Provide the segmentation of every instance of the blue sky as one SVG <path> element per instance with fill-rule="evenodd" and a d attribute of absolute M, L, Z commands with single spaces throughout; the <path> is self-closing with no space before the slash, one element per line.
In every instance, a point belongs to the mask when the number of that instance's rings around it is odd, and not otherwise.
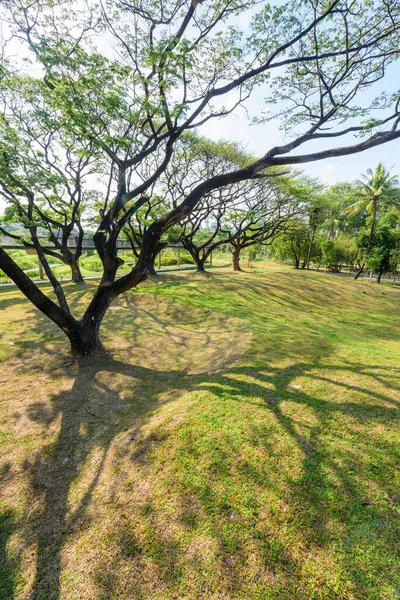
<path fill-rule="evenodd" d="M 374 169 L 379 162 L 383 162 L 387 168 L 393 167 L 392 174 L 400 175 L 400 139 L 363 152 L 345 157 L 327 159 L 311 163 L 300 165 L 301 170 L 314 177 L 318 177 L 327 184 L 356 179 L 369 168 Z M 201 129 L 201 134 L 214 139 L 223 139 L 241 142 L 248 151 L 260 157 L 271 148 L 284 142 L 283 132 L 279 130 L 279 122 L 275 121 L 262 125 L 252 125 L 242 108 L 237 114 L 218 120 L 212 120 Z M 384 79 L 375 86 L 365 95 L 365 99 L 370 101 L 383 91 L 392 92 L 400 87 L 400 60 L 390 67 Z M 317 141 L 306 144 L 296 150 L 292 154 L 304 154 L 334 147 L 350 145 L 356 143 L 358 139 L 352 135 L 348 135 L 333 141 Z M 258 90 L 247 106 L 251 116 L 257 115 L 264 105 L 263 97 L 268 94 L 266 90 Z"/>
<path fill-rule="evenodd" d="M 387 168 L 393 167 L 392 174 L 400 175 L 400 139 L 357 154 L 300 165 L 301 170 L 313 177 L 317 177 L 327 184 L 356 179 L 369 168 L 374 169 L 379 162 L 383 162 Z M 201 130 L 201 134 L 216 140 L 223 139 L 241 142 L 248 151 L 260 157 L 273 147 L 289 140 L 284 140 L 277 121 L 262 125 L 251 125 L 243 108 L 234 115 L 217 121 L 212 119 Z M 383 92 L 393 92 L 400 89 L 400 59 L 388 67 L 384 78 L 362 95 L 367 106 L 376 97 Z M 357 139 L 352 134 L 333 141 L 318 141 L 303 145 L 292 154 L 303 154 L 331 148 L 335 146 L 344 146 L 356 143 Z M 255 91 L 247 105 L 251 118 L 259 114 L 265 104 L 263 99 L 270 94 L 266 88 Z M 245 34 L 250 33 L 250 26 L 251 18 L 259 9 L 258 5 L 240 15 L 235 21 L 236 25 L 242 28 Z M 272 0 L 270 4 L 279 6 L 285 4 L 285 0 Z M 274 109 L 279 110 L 278 104 Z M 374 112 L 373 116 L 380 117 Z"/>
<path fill-rule="evenodd" d="M 275 121 L 262 125 L 252 125 L 244 109 L 240 108 L 233 114 L 221 119 L 212 119 L 198 130 L 200 134 L 215 140 L 219 139 L 237 141 L 250 153 L 259 158 L 274 146 L 285 142 L 283 132 L 279 130 L 279 122 Z M 328 185 L 336 182 L 356 179 L 369 168 L 374 169 L 379 162 L 383 162 L 387 168 L 393 167 L 392 173 L 400 176 L 400 139 L 373 149 L 357 154 L 339 158 L 334 158 L 301 165 L 301 169 L 307 174 L 319 178 Z M 399 88 L 400 74 L 400 60 L 389 68 L 385 78 L 363 95 L 368 104 L 373 98 L 382 92 L 392 92 Z M 306 144 L 296 150 L 293 154 L 300 154 L 314 152 L 332 147 L 333 142 L 336 146 L 352 144 L 356 142 L 356 137 L 350 135 L 342 138 L 337 138 L 334 142 L 325 140 Z M 246 105 L 250 118 L 260 114 L 264 105 L 264 97 L 269 95 L 268 89 L 258 88 L 254 93 Z M 253 9 L 239 16 L 237 23 L 246 33 L 249 28 L 251 14 L 257 9 Z M 223 100 L 224 105 L 229 106 L 229 100 L 233 101 L 233 96 Z M 0 214 L 4 208 L 5 202 L 0 198 Z M 273 3 L 283 3 L 277 0 Z"/>

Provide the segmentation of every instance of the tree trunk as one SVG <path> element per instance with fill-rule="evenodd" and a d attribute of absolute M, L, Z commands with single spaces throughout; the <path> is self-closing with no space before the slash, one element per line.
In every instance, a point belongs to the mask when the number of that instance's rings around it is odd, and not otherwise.
<path fill-rule="evenodd" d="M 157 272 L 154 265 L 154 261 L 150 261 L 147 266 L 147 271 L 149 276 L 158 276 Z"/>
<path fill-rule="evenodd" d="M 87 357 L 96 354 L 107 353 L 100 339 L 100 327 L 104 317 L 109 307 L 117 295 L 112 292 L 108 286 L 100 286 L 93 297 L 81 321 L 75 322 L 71 327 L 63 328 L 70 341 L 72 354 L 79 357 Z"/>
<path fill-rule="evenodd" d="M 316 231 L 317 230 L 313 230 L 309 246 L 306 261 L 306 265 L 308 271 L 309 269 L 311 253 L 315 237 Z"/>
<path fill-rule="evenodd" d="M 355 276 L 354 279 L 357 280 L 362 273 L 365 265 L 365 261 L 361 266 L 359 270 Z"/>
<path fill-rule="evenodd" d="M 195 260 L 197 268 L 197 272 L 201 272 L 201 273 L 205 272 L 205 260 L 203 260 L 199 258 L 195 259 Z"/>
<path fill-rule="evenodd" d="M 200 259 L 200 252 L 196 246 L 188 239 L 184 239 L 182 240 L 184 248 L 188 251 L 195 263 L 197 268 L 197 272 L 201 272 L 201 273 L 205 272 L 205 262 L 208 256 L 203 253 L 203 257 Z"/>
<path fill-rule="evenodd" d="M 100 340 L 99 331 L 101 322 L 94 322 L 92 326 L 85 326 L 81 324 L 75 329 L 71 333 L 67 334 L 69 338 L 71 346 L 71 351 L 74 356 L 81 357 L 87 357 L 96 354 L 106 353 L 104 346 Z"/>
<path fill-rule="evenodd" d="M 75 320 L 70 313 L 67 301 L 61 307 L 44 294 L 41 290 L 0 246 L 0 267 L 9 278 L 14 281 L 20 290 L 43 314 L 54 322 L 70 340 L 72 354 L 81 358 L 90 356 L 99 353 L 106 353 L 100 340 L 99 333 L 102 321 L 113 300 L 120 294 L 136 286 L 147 278 L 146 268 L 136 268 L 130 273 L 120 278 L 114 283 L 101 283 L 93 297 L 83 317 L 80 321 Z"/>
<path fill-rule="evenodd" d="M 378 285 L 380 283 L 383 272 L 381 271 L 380 270 L 377 277 L 377 281 Z"/>
<path fill-rule="evenodd" d="M 205 266 L 204 266 L 206 258 L 200 258 L 200 253 L 192 245 L 188 245 L 186 248 L 195 262 L 197 268 L 196 271 L 201 273 L 205 272 Z"/>
<path fill-rule="evenodd" d="M 85 282 L 79 267 L 78 260 L 74 259 L 72 261 L 68 263 L 71 269 L 71 272 L 72 276 L 71 281 L 74 283 L 85 283 Z"/>
<path fill-rule="evenodd" d="M 240 252 L 241 248 L 239 246 L 235 246 L 232 254 L 233 256 L 233 271 L 239 272 L 243 270 L 241 268 L 240 265 Z"/>
<path fill-rule="evenodd" d="M 194 259 L 196 263 L 197 268 L 197 272 L 203 273 L 206 271 L 205 266 L 205 264 L 207 260 L 212 254 L 212 252 L 205 250 L 206 251 L 202 251 L 202 256 L 200 256 L 200 252 L 197 253 L 197 256 L 193 256 Z M 211 260 L 210 262 L 210 267 L 211 265 Z"/>
<path fill-rule="evenodd" d="M 368 258 L 372 245 L 373 235 L 376 221 L 377 205 L 377 200 L 375 200 L 374 203 L 372 220 L 370 233 L 367 246 L 366 253 L 364 259 L 364 261 L 361 266 L 354 279 L 355 279 L 356 281 L 363 271 L 365 264 L 367 258 Z"/>

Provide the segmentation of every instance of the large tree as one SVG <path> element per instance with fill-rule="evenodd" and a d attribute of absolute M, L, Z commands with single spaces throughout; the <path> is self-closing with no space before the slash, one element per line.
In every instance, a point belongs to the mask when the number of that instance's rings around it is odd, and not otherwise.
<path fill-rule="evenodd" d="M 260 177 L 270 168 L 353 154 L 400 138 L 399 94 L 394 90 L 370 102 L 371 95 L 362 93 L 384 77 L 389 65 L 398 58 L 400 0 L 370 2 L 341 0 L 291 0 L 279 6 L 245 0 L 198 1 L 178 0 L 156 3 L 139 0 L 106 0 L 99 4 L 90 0 L 80 6 L 77 2 L 12 0 L 1 5 L 11 33 L 21 44 L 22 70 L 27 60 L 33 63 L 48 104 L 76 139 L 89 141 L 103 156 L 115 185 L 115 193 L 105 207 L 94 239 L 103 267 L 103 277 L 81 320 L 73 318 L 60 283 L 52 281 L 58 303 L 48 298 L 0 247 L 0 267 L 32 302 L 67 334 L 75 354 L 86 355 L 102 349 L 98 331 L 104 316 L 113 299 L 147 278 L 155 248 L 165 231 L 186 217 L 206 194 L 225 186 Z M 283 129 L 290 134 L 290 141 L 265 149 L 265 155 L 245 166 L 215 175 L 194 185 L 182 202 L 154 220 L 143 237 L 139 259 L 129 274 L 118 278 L 117 237 L 129 218 L 149 199 L 145 192 L 162 176 L 174 153 L 176 143 L 183 133 L 229 113 L 242 105 L 258 85 L 265 89 L 267 106 L 276 106 L 279 112 L 262 114 L 258 121 L 280 116 Z M 15 43 L 9 49 L 3 47 L 2 86 L 6 90 L 13 66 L 7 56 L 15 52 Z M 326 150 L 292 153 L 298 149 L 317 139 L 332 143 Z M 247 36 L 237 25 L 239 15 L 251 8 L 252 19 Z M 349 143 L 348 134 L 365 136 Z"/>

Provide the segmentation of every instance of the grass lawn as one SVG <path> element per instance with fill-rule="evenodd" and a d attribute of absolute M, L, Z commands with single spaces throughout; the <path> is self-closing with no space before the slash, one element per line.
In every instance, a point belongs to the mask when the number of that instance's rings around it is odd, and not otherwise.
<path fill-rule="evenodd" d="M 237 275 L 221 268 L 200 276 L 192 272 L 163 275 L 114 302 L 104 322 L 102 338 L 114 357 L 93 360 L 79 367 L 68 356 L 66 338 L 13 288 L 0 291 L 0 599 L 61 600 L 231 600 L 356 599 L 396 600 L 400 599 L 399 537 L 400 477 L 398 413 L 400 400 L 400 290 L 320 273 L 298 272 L 282 267 L 271 269 L 256 268 Z M 79 315 L 94 287 L 67 285 L 68 297 Z"/>

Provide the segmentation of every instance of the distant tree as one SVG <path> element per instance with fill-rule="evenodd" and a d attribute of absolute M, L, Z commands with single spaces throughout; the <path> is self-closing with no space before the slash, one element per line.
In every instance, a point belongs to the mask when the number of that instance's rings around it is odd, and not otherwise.
<path fill-rule="evenodd" d="M 380 283 L 383 274 L 390 271 L 393 263 L 393 257 L 398 249 L 399 237 L 398 233 L 399 215 L 394 212 L 390 212 L 377 222 L 373 232 L 372 243 L 370 239 L 370 233 L 366 229 L 360 233 L 356 241 L 358 246 L 363 252 L 363 256 L 366 257 L 366 250 L 370 247 L 367 257 L 365 259 L 365 265 L 373 271 L 377 273 L 377 283 Z"/>
<path fill-rule="evenodd" d="M 122 236 L 126 238 L 130 243 L 133 255 L 138 259 L 140 255 L 140 249 L 145 235 L 148 228 L 151 224 L 157 211 L 161 216 L 167 209 L 167 204 L 165 200 L 162 196 L 153 196 L 144 203 L 137 212 L 130 216 L 122 231 Z M 161 240 L 154 247 L 152 258 L 148 266 L 148 274 L 154 277 L 157 275 L 154 264 L 158 255 L 172 240 L 174 232 L 174 228 L 169 228 L 167 239 Z"/>
<path fill-rule="evenodd" d="M 237 233 L 230 229 L 229 212 L 234 209 L 234 203 L 236 198 L 239 202 L 240 189 L 230 190 L 232 186 L 228 186 L 224 190 L 220 190 L 216 193 L 205 195 L 198 206 L 182 224 L 181 240 L 184 247 L 190 254 L 196 264 L 198 272 L 204 272 L 206 262 L 214 250 L 230 242 Z"/>
<path fill-rule="evenodd" d="M 164 196 L 173 208 L 178 205 L 200 181 L 211 178 L 222 172 L 240 168 L 251 163 L 254 159 L 243 151 L 238 144 L 224 141 L 215 142 L 191 133 L 184 135 L 178 143 L 176 152 L 160 182 L 164 190 Z M 229 215 L 247 194 L 252 194 L 255 189 L 260 187 L 260 179 L 255 179 L 225 186 L 205 194 L 193 210 L 181 223 L 180 240 L 195 262 L 199 272 L 204 272 L 204 265 L 213 251 L 231 241 L 235 233 L 230 227 Z M 271 177 L 278 175 L 281 170 L 276 169 L 270 173 Z"/>
<path fill-rule="evenodd" d="M 309 268 L 311 259 L 318 260 L 320 251 L 320 241 L 317 236 L 318 232 L 323 229 L 330 206 L 328 201 L 323 193 L 323 188 L 319 181 L 305 176 L 296 172 L 296 184 L 292 191 L 301 203 L 301 209 L 295 218 L 291 218 L 287 227 L 281 231 L 273 245 L 273 253 L 278 257 L 284 260 L 291 260 L 296 268 Z"/>
<path fill-rule="evenodd" d="M 0 98 L 8 110 L 0 118 L 0 194 L 7 202 L 5 213 L 0 219 L 0 232 L 10 237 L 27 249 L 35 249 L 49 279 L 58 286 L 46 256 L 52 256 L 70 267 L 73 283 L 83 283 L 78 261 L 81 256 L 84 233 L 83 223 L 84 213 L 92 201 L 94 192 L 85 184 L 85 180 L 100 170 L 99 160 L 91 142 L 87 140 L 82 141 L 62 127 L 59 116 L 49 107 L 41 94 L 35 79 L 26 79 L 15 75 L 9 78 L 7 89 L 0 87 Z M 19 224 L 20 228 L 10 231 L 10 224 Z"/>
<path fill-rule="evenodd" d="M 268 178 L 247 182 L 226 187 L 215 194 L 206 195 L 197 207 L 183 224 L 181 237 L 183 245 L 189 252 L 197 264 L 198 271 L 204 271 L 205 262 L 212 252 L 219 247 L 231 244 L 233 251 L 233 269 L 240 271 L 240 255 L 242 250 L 258 244 L 264 244 L 271 241 L 283 229 L 285 224 L 290 217 L 300 211 L 300 201 L 288 193 L 286 177 L 282 176 Z M 208 228 L 203 226 L 208 221 Z"/>
<path fill-rule="evenodd" d="M 328 200 L 322 192 L 322 186 L 318 181 L 314 180 L 308 179 L 307 184 L 309 190 L 308 195 L 307 211 L 309 235 L 309 244 L 306 258 L 303 266 L 309 269 L 313 247 L 318 231 L 322 229 L 326 221 L 330 209 Z"/>
<path fill-rule="evenodd" d="M 322 228 L 328 240 L 337 236 L 341 233 L 348 234 L 352 236 L 365 226 L 365 215 L 359 212 L 349 215 L 347 209 L 354 201 L 358 188 L 357 182 L 340 182 L 330 186 L 324 191 L 324 195 L 327 209 L 325 221 Z"/>
<path fill-rule="evenodd" d="M 240 260 L 242 251 L 255 245 L 271 245 L 274 239 L 291 228 L 292 219 L 297 215 L 301 214 L 304 209 L 302 199 L 302 195 L 298 188 L 283 178 L 279 178 L 275 181 L 271 180 L 264 180 L 244 195 L 241 203 L 228 213 L 229 227 L 232 238 L 230 242 L 232 247 L 233 271 L 241 271 Z"/>
<path fill-rule="evenodd" d="M 310 243 L 310 230 L 304 219 L 299 217 L 290 219 L 287 224 L 285 230 L 282 234 L 277 236 L 272 245 L 273 253 L 274 256 L 284 261 L 288 260 L 292 262 L 294 267 L 297 269 L 306 264 L 306 259 Z"/>
<path fill-rule="evenodd" d="M 356 280 L 363 271 L 365 264 L 368 260 L 373 244 L 375 226 L 378 218 L 378 210 L 382 211 L 394 207 L 400 208 L 400 190 L 397 176 L 391 176 L 382 163 L 379 163 L 375 171 L 368 169 L 367 174 L 362 176 L 362 179 L 358 181 L 359 187 L 357 201 L 348 207 L 347 214 L 352 215 L 363 211 L 369 215 L 370 227 L 368 239 L 361 265 L 355 277 Z"/>
<path fill-rule="evenodd" d="M 327 239 L 321 241 L 322 258 L 321 263 L 325 265 L 326 268 L 332 271 L 339 272 L 341 269 L 342 265 L 348 265 L 351 267 L 356 263 L 358 250 L 354 237 L 342 233 L 333 238 Z"/>

